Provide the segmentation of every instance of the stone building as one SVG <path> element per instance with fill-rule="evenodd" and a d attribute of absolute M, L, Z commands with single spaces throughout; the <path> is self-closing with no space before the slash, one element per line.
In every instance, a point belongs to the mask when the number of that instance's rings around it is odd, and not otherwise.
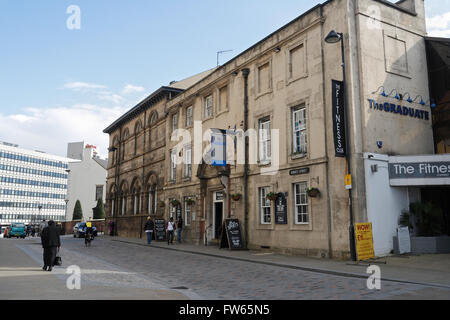
<path fill-rule="evenodd" d="M 120 236 L 142 236 L 142 227 L 147 215 L 164 218 L 177 215 L 177 208 L 171 200 L 179 200 L 185 224 L 183 238 L 195 244 L 217 242 L 223 218 L 232 217 L 241 220 L 244 240 L 250 249 L 268 248 L 284 253 L 343 259 L 349 258 L 351 250 L 349 230 L 352 223 L 368 221 L 366 205 L 364 153 L 382 151 L 389 154 L 402 155 L 433 153 L 433 133 L 427 103 L 409 102 L 403 94 L 416 95 L 428 100 L 428 84 L 424 38 L 426 34 L 424 0 L 407 0 L 396 3 L 379 0 L 332 0 L 316 6 L 218 68 L 186 80 L 190 84 L 183 86 L 183 82 L 162 88 L 143 101 L 104 131 L 110 135 L 111 154 L 108 175 L 107 212 L 110 220 L 116 219 Z M 221 168 L 197 161 L 205 142 L 194 141 L 179 148 L 180 141 L 171 141 L 172 134 L 178 129 L 186 129 L 194 138 L 200 125 L 202 134 L 209 129 L 249 132 L 253 128 L 257 139 L 248 139 L 247 158 L 256 160 Z M 345 177 L 349 167 L 345 157 L 336 157 L 332 88 L 332 80 L 342 80 L 341 45 L 328 43 L 324 40 L 332 29 L 341 34 L 344 46 L 347 117 L 348 158 L 351 162 L 352 191 L 345 188 Z M 271 192 L 286 198 L 287 216 L 275 214 L 276 205 L 266 197 Z M 419 111 L 412 116 L 406 115 L 396 107 L 400 105 Z M 320 189 L 320 197 L 308 197 L 308 188 Z M 231 200 L 230 194 L 242 194 L 240 201 Z"/>

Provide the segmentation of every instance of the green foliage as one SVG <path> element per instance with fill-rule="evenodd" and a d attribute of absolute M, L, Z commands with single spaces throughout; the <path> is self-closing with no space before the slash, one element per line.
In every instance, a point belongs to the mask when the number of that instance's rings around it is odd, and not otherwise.
<path fill-rule="evenodd" d="M 71 220 L 82 220 L 83 218 L 83 214 L 81 204 L 79 200 L 77 200 L 77 201 L 74 208 L 73 215 L 73 219 Z"/>
<path fill-rule="evenodd" d="M 409 216 L 413 219 L 415 224 L 417 228 L 417 236 L 439 236 L 443 234 L 444 230 L 444 217 L 442 209 L 432 204 L 431 202 L 423 203 L 418 202 L 410 204 L 410 209 Z"/>
<path fill-rule="evenodd" d="M 411 230 L 413 229 L 413 225 L 411 220 L 411 216 L 409 212 L 407 211 L 403 211 L 399 219 L 399 226 L 402 227 L 408 227 L 410 231 Z"/>
<path fill-rule="evenodd" d="M 97 206 L 94 209 L 94 214 L 93 219 L 103 219 L 105 218 L 105 214 L 103 201 L 102 198 L 99 198 L 97 202 Z"/>

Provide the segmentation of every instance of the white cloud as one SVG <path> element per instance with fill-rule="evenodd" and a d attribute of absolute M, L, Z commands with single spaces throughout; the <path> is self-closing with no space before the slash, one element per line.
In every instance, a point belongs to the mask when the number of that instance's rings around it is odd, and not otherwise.
<path fill-rule="evenodd" d="M 102 89 L 106 89 L 107 87 L 103 85 L 94 84 L 83 82 L 69 82 L 64 85 L 64 88 L 73 90 L 77 91 L 88 90 Z"/>
<path fill-rule="evenodd" d="M 429 36 L 434 37 L 450 37 L 450 12 L 446 12 L 441 15 L 437 15 L 432 17 L 428 17 L 426 21 L 427 25 L 428 33 Z"/>
<path fill-rule="evenodd" d="M 109 136 L 102 131 L 123 114 L 126 110 L 125 108 L 115 107 L 104 107 L 88 104 L 79 104 L 70 107 L 30 108 L 24 109 L 22 114 L 8 115 L 4 115 L 0 114 L 0 140 L 6 141 L 18 144 L 22 148 L 34 150 L 41 150 L 51 154 L 66 156 L 67 142 L 80 141 L 98 146 L 97 150 L 101 156 L 106 157 L 108 153 L 107 150 L 109 143 Z"/>
<path fill-rule="evenodd" d="M 111 92 L 108 92 L 104 91 L 106 92 L 101 92 L 97 95 L 100 100 L 112 102 L 117 105 L 117 104 L 122 103 L 125 99 L 121 96 L 117 94 L 115 94 Z"/>
<path fill-rule="evenodd" d="M 34 120 L 34 118 L 26 115 L 20 114 L 14 114 L 16 115 L 11 115 L 7 117 L 11 120 L 14 121 L 21 123 L 24 123 L 29 122 Z"/>
<path fill-rule="evenodd" d="M 109 136 L 102 131 L 115 121 L 139 101 L 135 101 L 137 92 L 142 94 L 145 88 L 128 84 L 124 88 L 122 92 L 130 95 L 125 97 L 109 90 L 107 86 L 83 82 L 66 82 L 62 88 L 79 93 L 81 99 L 89 103 L 79 103 L 69 106 L 59 106 L 39 108 L 29 107 L 13 114 L 0 114 L 0 140 L 18 144 L 22 148 L 34 150 L 41 150 L 51 154 L 66 156 L 67 143 L 81 141 L 98 147 L 97 152 L 104 157 L 108 157 Z"/>
<path fill-rule="evenodd" d="M 128 94 L 138 92 L 142 92 L 146 89 L 144 87 L 131 85 L 132 84 L 127 84 L 123 90 L 122 93 L 124 94 Z"/>

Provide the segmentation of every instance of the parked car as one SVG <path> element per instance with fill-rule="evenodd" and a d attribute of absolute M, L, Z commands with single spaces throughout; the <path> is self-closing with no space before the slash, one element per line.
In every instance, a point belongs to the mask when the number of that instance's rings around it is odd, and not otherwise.
<path fill-rule="evenodd" d="M 21 223 L 12 223 L 8 228 L 7 234 L 7 238 L 11 238 L 13 237 L 25 239 L 26 237 L 26 228 L 25 224 Z"/>
<path fill-rule="evenodd" d="M 84 238 L 85 236 L 86 228 L 86 224 L 85 222 L 81 222 L 76 224 L 73 229 L 73 233 L 75 238 Z M 97 235 L 97 230 L 95 226 L 93 225 L 92 224 L 93 234 L 95 238 Z"/>

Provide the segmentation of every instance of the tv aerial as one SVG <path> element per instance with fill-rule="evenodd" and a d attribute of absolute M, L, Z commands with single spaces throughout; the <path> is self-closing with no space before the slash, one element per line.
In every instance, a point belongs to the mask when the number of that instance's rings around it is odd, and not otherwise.
<path fill-rule="evenodd" d="M 219 66 L 219 56 L 224 53 L 228 52 L 232 52 L 234 50 L 221 50 L 223 51 L 218 51 L 217 54 L 217 66 Z"/>

